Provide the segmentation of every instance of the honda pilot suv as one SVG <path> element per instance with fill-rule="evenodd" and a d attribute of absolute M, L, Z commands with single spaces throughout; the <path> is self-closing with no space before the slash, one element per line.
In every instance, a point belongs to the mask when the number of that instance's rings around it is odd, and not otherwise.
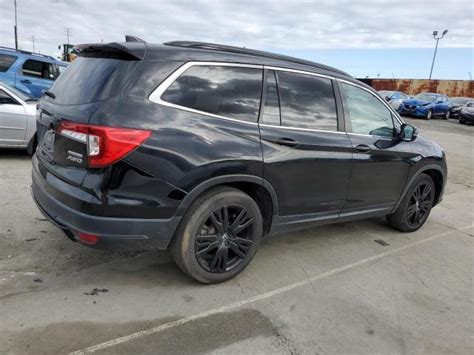
<path fill-rule="evenodd" d="M 37 114 L 38 147 L 33 163 L 32 194 L 40 210 L 71 239 L 90 247 L 135 250 L 170 250 L 178 266 L 191 277 L 203 283 L 214 283 L 228 280 L 242 271 L 253 258 L 263 236 L 331 223 L 386 215 L 390 225 L 404 232 L 413 232 L 425 223 L 433 206 L 440 202 L 446 182 L 447 171 L 444 153 L 440 146 L 418 135 L 416 128 L 402 122 L 399 116 L 375 91 L 340 70 L 303 60 L 249 49 L 195 42 L 169 42 L 162 45 L 147 44 L 136 38 L 129 38 L 127 43 L 79 45 L 77 59 L 39 102 Z"/>

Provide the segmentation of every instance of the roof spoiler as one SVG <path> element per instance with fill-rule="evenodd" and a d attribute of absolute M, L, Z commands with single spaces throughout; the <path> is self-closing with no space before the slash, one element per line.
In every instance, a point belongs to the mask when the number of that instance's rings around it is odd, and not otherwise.
<path fill-rule="evenodd" d="M 73 49 L 77 52 L 78 56 L 85 57 L 108 58 L 126 60 L 142 60 L 146 54 L 146 42 L 138 37 L 128 35 L 124 36 L 127 42 L 123 43 L 114 42 L 105 44 L 101 43 L 76 45 Z"/>

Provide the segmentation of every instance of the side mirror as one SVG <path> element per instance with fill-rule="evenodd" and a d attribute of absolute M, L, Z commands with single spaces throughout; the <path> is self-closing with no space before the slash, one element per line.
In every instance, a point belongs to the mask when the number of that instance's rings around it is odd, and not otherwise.
<path fill-rule="evenodd" d="M 416 127 L 409 124 L 403 124 L 401 128 L 400 134 L 399 136 L 402 141 L 406 141 L 409 142 L 414 141 L 417 137 L 418 133 L 418 129 Z"/>

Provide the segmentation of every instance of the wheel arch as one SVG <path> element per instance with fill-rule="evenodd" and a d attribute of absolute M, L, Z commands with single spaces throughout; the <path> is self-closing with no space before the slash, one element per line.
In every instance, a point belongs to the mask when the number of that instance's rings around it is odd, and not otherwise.
<path fill-rule="evenodd" d="M 435 185 L 435 199 L 434 206 L 438 204 L 441 200 L 443 192 L 445 187 L 446 179 L 446 174 L 442 168 L 438 165 L 428 165 L 421 168 L 414 173 L 406 185 L 400 197 L 392 211 L 393 212 L 396 210 L 405 196 L 415 179 L 422 174 L 426 174 L 432 178 Z"/>
<path fill-rule="evenodd" d="M 278 213 L 278 202 L 276 193 L 272 185 L 264 179 L 256 176 L 248 175 L 227 175 L 212 178 L 200 184 L 190 191 L 184 198 L 177 211 L 176 215 L 180 217 L 184 215 L 194 201 L 204 193 L 216 187 L 223 186 L 229 186 L 240 190 L 247 194 L 255 200 L 261 211 L 263 219 L 264 229 L 264 234 L 268 233 L 270 229 L 274 215 Z"/>

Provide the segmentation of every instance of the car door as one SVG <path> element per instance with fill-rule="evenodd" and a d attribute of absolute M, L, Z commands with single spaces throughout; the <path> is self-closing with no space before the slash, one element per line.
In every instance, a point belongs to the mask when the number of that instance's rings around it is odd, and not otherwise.
<path fill-rule="evenodd" d="M 40 60 L 32 59 L 27 59 L 18 71 L 16 79 L 16 87 L 22 91 L 28 93 L 34 97 L 41 97 L 46 90 L 52 85 L 54 77 L 52 64 Z"/>
<path fill-rule="evenodd" d="M 347 186 L 351 170 L 352 148 L 350 140 L 344 132 L 338 130 L 338 116 L 341 112 L 339 99 L 335 97 L 335 89 L 332 79 L 305 73 L 298 73 L 281 70 L 265 70 L 266 84 L 263 97 L 259 123 L 264 163 L 264 177 L 274 188 L 278 198 L 279 208 L 278 215 L 290 218 L 301 219 L 304 214 L 308 220 L 337 218 L 345 202 Z"/>
<path fill-rule="evenodd" d="M 5 90 L 0 89 L 0 146 L 19 146 L 24 145 L 25 136 L 27 127 L 27 118 L 25 109 L 21 103 L 10 95 Z"/>
<path fill-rule="evenodd" d="M 446 113 L 447 103 L 447 98 L 444 96 L 437 96 L 435 99 L 435 101 L 433 109 L 433 114 L 436 116 L 442 116 Z"/>
<path fill-rule="evenodd" d="M 412 161 L 417 156 L 412 151 L 409 142 L 402 141 L 398 136 L 401 125 L 399 120 L 386 104 L 368 89 L 349 82 L 339 82 L 344 110 L 346 128 L 353 148 L 353 167 L 347 193 L 347 202 L 341 217 L 357 214 L 372 213 L 378 214 L 382 211 L 390 212 L 398 200 L 405 185 Z"/>

